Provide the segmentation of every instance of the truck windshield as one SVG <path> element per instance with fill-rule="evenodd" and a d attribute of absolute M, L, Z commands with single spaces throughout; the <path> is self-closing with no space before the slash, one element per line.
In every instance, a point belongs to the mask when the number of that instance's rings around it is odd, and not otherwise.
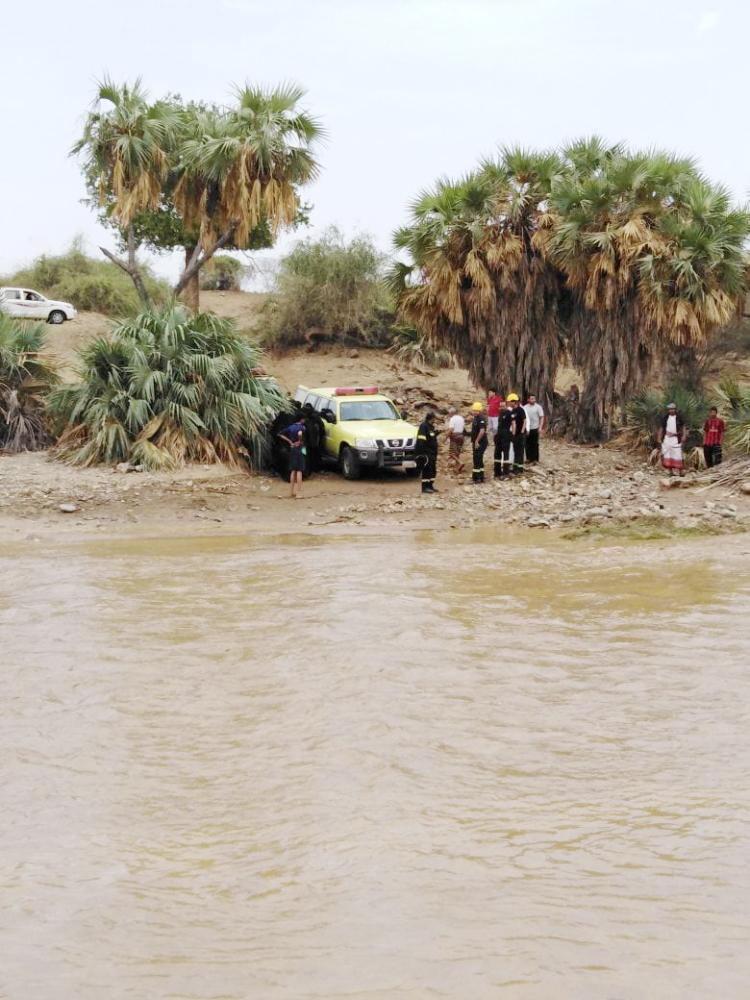
<path fill-rule="evenodd" d="M 399 419 L 399 415 L 391 402 L 384 400 L 364 400 L 353 402 L 341 402 L 340 407 L 340 420 L 345 421 L 366 421 Z"/>

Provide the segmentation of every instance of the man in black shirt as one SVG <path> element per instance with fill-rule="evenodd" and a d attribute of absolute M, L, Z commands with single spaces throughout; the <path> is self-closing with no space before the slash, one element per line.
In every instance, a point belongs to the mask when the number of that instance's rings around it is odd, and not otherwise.
<path fill-rule="evenodd" d="M 434 493 L 438 492 L 435 488 L 437 453 L 438 449 L 437 432 L 434 427 L 434 413 L 428 412 L 418 430 L 415 451 L 416 457 L 421 469 L 422 487 L 422 493 Z"/>
<path fill-rule="evenodd" d="M 526 412 L 520 404 L 518 394 L 510 393 L 507 398 L 512 407 L 511 412 L 513 424 L 512 429 L 512 441 L 514 453 L 513 466 L 512 470 L 514 474 L 523 473 L 524 467 Z"/>
<path fill-rule="evenodd" d="M 481 401 L 477 401 L 472 404 L 473 417 L 471 431 L 472 454 L 473 458 L 472 479 L 474 483 L 484 483 L 484 454 L 487 447 L 487 419 L 484 413 L 484 405 Z"/>
<path fill-rule="evenodd" d="M 500 413 L 498 432 L 495 438 L 494 461 L 494 472 L 495 478 L 507 478 L 511 471 L 510 449 L 513 441 L 513 429 L 514 421 L 511 402 L 506 402 Z"/>

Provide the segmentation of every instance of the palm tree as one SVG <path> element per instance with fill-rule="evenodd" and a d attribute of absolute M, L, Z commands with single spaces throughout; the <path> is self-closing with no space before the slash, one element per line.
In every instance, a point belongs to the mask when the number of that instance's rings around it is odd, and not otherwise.
<path fill-rule="evenodd" d="M 55 368 L 42 354 L 45 338 L 44 324 L 30 324 L 25 321 L 16 322 L 0 311 L 0 449 L 12 452 L 37 450 L 46 446 L 49 440 L 45 407 L 45 396 L 58 380 Z"/>
<path fill-rule="evenodd" d="M 439 181 L 434 190 L 423 194 L 412 207 L 412 224 L 394 234 L 395 247 L 410 258 L 408 263 L 397 264 L 391 278 L 403 318 L 433 343 L 450 351 L 469 371 L 475 383 L 483 387 L 500 386 L 522 392 L 532 391 L 549 404 L 562 345 L 560 275 L 537 248 L 537 233 L 549 224 L 546 202 L 560 162 L 554 154 L 530 154 L 520 149 L 505 149 L 498 161 L 485 161 L 475 173 L 458 182 Z"/>
<path fill-rule="evenodd" d="M 700 177 L 691 161 L 661 153 L 627 154 L 619 147 L 606 148 L 598 139 L 578 143 L 563 153 L 566 166 L 552 186 L 550 206 L 553 223 L 543 232 L 540 243 L 546 256 L 560 268 L 574 299 L 569 321 L 569 351 L 573 364 L 582 371 L 584 382 L 576 431 L 579 438 L 587 441 L 609 435 L 615 415 L 634 394 L 641 390 L 655 358 L 679 347 L 694 348 L 704 343 L 710 331 L 727 322 L 735 310 L 744 284 L 743 242 L 750 230 L 745 211 L 732 212 L 727 193 L 712 187 Z"/>
<path fill-rule="evenodd" d="M 237 105 L 224 112 L 204 110 L 193 116 L 181 143 L 174 203 L 185 224 L 199 233 L 198 242 L 175 289 L 176 294 L 180 294 L 217 250 L 227 245 L 241 249 L 250 246 L 253 232 L 264 222 L 274 235 L 281 227 L 293 225 L 299 210 L 297 187 L 316 178 L 319 168 L 312 149 L 326 134 L 317 120 L 298 106 L 305 92 L 294 84 L 265 90 L 247 85 L 237 91 Z"/>
<path fill-rule="evenodd" d="M 80 382 L 58 388 L 51 397 L 51 408 L 65 427 L 58 442 L 58 455 L 74 465 L 129 461 L 152 469 L 173 467 L 187 461 L 240 463 L 246 454 L 257 464 L 263 456 L 267 426 L 284 401 L 276 382 L 258 374 L 261 351 L 237 335 L 230 321 L 208 314 L 193 314 L 181 306 L 173 306 L 161 312 L 146 312 L 116 327 L 111 337 L 94 340 L 81 351 Z"/>
<path fill-rule="evenodd" d="M 95 106 L 86 119 L 83 133 L 71 152 L 84 155 L 84 169 L 89 189 L 95 192 L 126 238 L 127 260 L 121 260 L 103 247 L 102 252 L 131 276 L 145 305 L 149 300 L 136 260 L 136 232 L 146 218 L 146 228 L 168 238 L 170 233 L 181 234 L 187 242 L 185 268 L 174 290 L 176 295 L 186 292 L 191 305 L 198 308 L 198 273 L 220 248 L 251 249 L 259 233 L 275 235 L 281 227 L 296 223 L 300 209 L 297 187 L 314 179 L 319 168 L 312 149 L 325 135 L 318 121 L 298 106 L 305 92 L 294 84 L 268 89 L 246 86 L 236 91 L 236 104 L 227 108 L 192 104 L 184 105 L 174 98 L 151 104 L 140 82 L 118 86 L 106 79 L 98 88 Z"/>
<path fill-rule="evenodd" d="M 127 235 L 128 259 L 124 262 L 103 247 L 101 252 L 130 275 L 143 302 L 148 305 L 149 297 L 135 258 L 136 247 L 133 231 L 133 221 L 139 213 L 156 209 L 159 205 L 180 123 L 180 110 L 171 102 L 150 103 L 140 81 L 119 86 L 106 78 L 98 86 L 94 107 L 87 117 L 81 137 L 72 148 L 72 154 L 84 154 L 84 170 L 90 187 L 98 191 L 100 203 L 108 206 L 108 210 Z"/>

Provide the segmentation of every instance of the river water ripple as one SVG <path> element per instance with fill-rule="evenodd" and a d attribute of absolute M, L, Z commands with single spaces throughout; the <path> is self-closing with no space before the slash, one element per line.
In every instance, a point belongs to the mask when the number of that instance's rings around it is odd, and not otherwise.
<path fill-rule="evenodd" d="M 590 545 L 513 545 L 491 531 L 396 538 L 313 537 L 170 539 L 69 545 L 51 554 L 31 545 L 0 559 L 3 689 L 0 749 L 3 819 L 0 829 L 0 996 L 9 1000 L 321 1000 L 717 998 L 745 998 L 750 980 L 749 758 L 750 572 L 726 577 L 715 560 L 661 560 L 658 548 L 600 550 Z"/>

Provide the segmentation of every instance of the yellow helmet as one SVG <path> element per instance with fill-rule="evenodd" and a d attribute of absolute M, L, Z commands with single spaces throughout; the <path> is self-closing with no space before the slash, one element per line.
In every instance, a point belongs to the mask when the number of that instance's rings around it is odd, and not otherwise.
<path fill-rule="evenodd" d="M 507 401 L 512 402 L 518 402 L 519 400 L 519 396 L 515 393 L 510 393 L 507 397 Z"/>
<path fill-rule="evenodd" d="M 484 408 L 482 403 L 479 401 L 475 401 L 471 406 L 472 412 L 478 413 L 482 412 Z"/>

